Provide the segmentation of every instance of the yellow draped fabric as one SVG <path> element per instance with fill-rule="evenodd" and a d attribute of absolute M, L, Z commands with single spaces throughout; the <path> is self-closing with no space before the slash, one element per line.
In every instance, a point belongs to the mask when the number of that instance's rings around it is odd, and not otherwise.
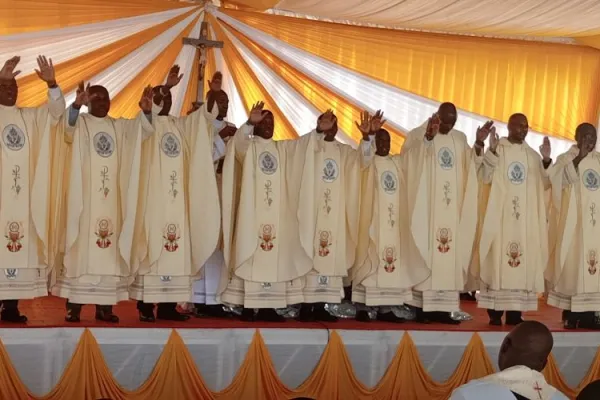
<path fill-rule="evenodd" d="M 217 40 L 225 42 L 222 50 L 223 56 L 226 61 L 233 80 L 249 115 L 253 104 L 262 101 L 265 103 L 265 108 L 273 112 L 275 124 L 274 140 L 293 139 L 306 132 L 299 133 L 295 131 L 276 103 L 260 82 L 249 66 L 243 59 L 229 39 L 214 17 L 210 14 L 209 21 L 215 32 Z"/>
<path fill-rule="evenodd" d="M 362 110 L 342 97 L 336 94 L 325 87 L 319 84 L 306 75 L 297 70 L 275 55 L 262 48 L 256 43 L 247 38 L 230 26 L 229 31 L 249 49 L 268 67 L 272 70 L 310 103 L 320 110 L 332 109 L 335 113 L 338 119 L 338 127 L 349 134 L 357 144 L 361 139 L 361 134 L 355 126 L 355 121 L 360 121 L 360 114 Z M 392 140 L 391 152 L 397 155 L 404 140 L 405 133 L 386 127 L 390 132 Z"/>
<path fill-rule="evenodd" d="M 229 15 L 290 44 L 345 67 L 417 95 L 438 101 L 452 101 L 461 109 L 494 119 L 506 122 L 511 114 L 521 111 L 527 115 L 532 129 L 555 136 L 572 139 L 577 125 L 583 121 L 596 122 L 600 103 L 600 51 L 588 47 L 536 42 L 434 34 L 362 27 L 240 11 L 226 10 Z"/>
<path fill-rule="evenodd" d="M 117 1 L 79 0 L 0 0 L 0 35 L 4 35 L 28 32 L 34 32 L 100 22 L 116 19 L 137 16 L 177 8 L 193 6 L 193 4 L 166 0 L 127 0 Z"/>
<path fill-rule="evenodd" d="M 193 10 L 178 17 L 133 35 L 124 38 L 116 42 L 103 47 L 95 51 L 56 65 L 56 79 L 65 94 L 75 89 L 80 81 L 87 81 L 102 71 L 111 67 L 118 61 L 133 51 L 188 17 L 197 10 Z M 18 80 L 19 92 L 18 103 L 19 107 L 35 107 L 47 102 L 46 84 L 38 78 L 34 73 Z"/>
<path fill-rule="evenodd" d="M 193 20 L 173 41 L 170 45 L 132 80 L 129 83 L 121 92 L 111 100 L 111 104 L 110 115 L 115 118 L 134 118 L 139 112 L 139 106 L 138 104 L 144 89 L 148 85 L 155 86 L 163 84 L 167 76 L 169 71 L 183 47 L 183 39 L 189 35 L 194 25 L 198 23 L 199 16 Z"/>
<path fill-rule="evenodd" d="M 230 385 L 220 392 L 211 391 L 198 372 L 192 357 L 178 333 L 174 330 L 147 380 L 137 390 L 129 391 L 121 387 L 113 377 L 103 358 L 101 350 L 91 332 L 86 329 L 82 335 L 71 359 L 54 389 L 39 399 L 52 400 L 76 399 L 81 400 L 95 400 L 108 397 L 112 400 L 217 399 L 222 400 L 257 399 L 292 399 L 298 397 L 334 400 L 358 399 L 383 400 L 400 398 L 404 400 L 446 400 L 455 388 L 473 379 L 481 378 L 494 372 L 492 363 L 479 335 L 474 333 L 463 354 L 453 374 L 444 382 L 436 382 L 431 378 L 422 364 L 416 347 L 409 334 L 404 335 L 384 375 L 375 387 L 369 389 L 357 379 L 341 338 L 334 330 L 331 334 L 329 341 L 318 363 L 308 378 L 296 389 L 287 388 L 278 377 L 266 346 L 258 330 L 248 349 L 245 359 Z M 38 398 L 28 392 L 17 373 L 4 346 L 0 342 L 0 398 L 14 400 Z M 600 350 L 595 358 L 586 375 L 576 388 L 569 387 L 560 373 L 552 355 L 544 372 L 548 382 L 572 399 L 584 386 L 600 377 Z"/>

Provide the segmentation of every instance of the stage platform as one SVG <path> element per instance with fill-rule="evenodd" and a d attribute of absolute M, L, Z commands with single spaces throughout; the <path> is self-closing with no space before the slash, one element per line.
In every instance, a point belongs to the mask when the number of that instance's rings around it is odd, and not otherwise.
<path fill-rule="evenodd" d="M 70 358 L 85 327 L 91 327 L 91 332 L 99 344 L 105 360 L 114 377 L 124 388 L 133 390 L 141 385 L 150 374 L 172 331 L 175 327 L 193 358 L 198 370 L 211 390 L 217 391 L 227 387 L 234 377 L 243 361 L 256 329 L 259 328 L 277 372 L 283 383 L 291 388 L 297 387 L 311 374 L 328 342 L 332 329 L 340 334 L 357 378 L 366 386 L 374 386 L 384 374 L 403 335 L 408 332 L 416 345 L 421 361 L 431 377 L 439 382 L 448 378 L 457 366 L 474 332 L 478 332 L 492 360 L 496 362 L 499 346 L 508 328 L 493 329 L 488 325 L 486 311 L 477 309 L 475 303 L 463 303 L 463 310 L 473 315 L 475 319 L 456 326 L 437 325 L 370 323 L 364 324 L 349 319 L 329 324 L 311 323 L 307 324 L 289 320 L 284 323 L 246 323 L 235 320 L 193 318 L 187 322 L 174 324 L 163 323 L 145 324 L 138 321 L 134 302 L 127 302 L 115 307 L 122 323 L 115 325 L 93 321 L 93 307 L 85 307 L 80 324 L 65 324 L 64 319 L 64 300 L 50 297 L 31 301 L 23 301 L 22 310 L 31 319 L 27 325 L 0 324 L 0 337 L 22 381 L 34 395 L 44 395 L 57 383 Z M 560 310 L 542 306 L 539 312 L 526 314 L 525 319 L 536 319 L 546 323 L 554 332 L 555 340 L 554 357 L 569 386 L 576 386 L 588 371 L 600 343 L 600 332 L 564 332 L 560 322 Z"/>

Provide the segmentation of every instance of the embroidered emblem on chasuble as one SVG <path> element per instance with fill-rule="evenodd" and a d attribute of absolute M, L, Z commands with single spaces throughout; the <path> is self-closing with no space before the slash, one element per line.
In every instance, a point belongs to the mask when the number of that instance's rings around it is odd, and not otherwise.
<path fill-rule="evenodd" d="M 268 151 L 263 151 L 259 156 L 259 167 L 264 174 L 269 175 L 273 175 L 277 170 L 278 166 L 278 162 L 276 157 Z"/>
<path fill-rule="evenodd" d="M 170 132 L 166 132 L 163 136 L 161 140 L 161 148 L 164 154 L 170 157 L 178 157 L 181 152 L 181 145 L 179 140 L 177 136 Z"/>
<path fill-rule="evenodd" d="M 600 176 L 595 170 L 591 169 L 588 169 L 583 173 L 582 178 L 583 184 L 585 188 L 591 191 L 596 191 L 600 186 Z"/>
<path fill-rule="evenodd" d="M 97 237 L 96 244 L 100 249 L 105 249 L 109 248 L 112 244 L 111 237 L 113 236 L 114 232 L 113 224 L 109 218 L 99 218 L 96 224 L 96 229 L 95 233 Z"/>
<path fill-rule="evenodd" d="M 394 173 L 390 171 L 384 171 L 381 176 L 381 186 L 384 192 L 388 194 L 393 194 L 396 192 L 398 184 L 397 183 L 397 179 Z"/>
<path fill-rule="evenodd" d="M 2 136 L 3 142 L 6 148 L 13 151 L 19 151 L 24 147 L 25 143 L 25 136 L 22 130 L 18 126 L 13 124 L 8 124 L 3 130 Z"/>
<path fill-rule="evenodd" d="M 595 249 L 593 249 L 588 251 L 587 257 L 588 271 L 590 275 L 595 275 L 597 271 L 598 262 L 597 257 L 597 253 Z"/>
<path fill-rule="evenodd" d="M 324 160 L 322 180 L 327 183 L 332 183 L 338 178 L 339 174 L 339 170 L 337 162 L 334 159 L 328 158 Z"/>
<path fill-rule="evenodd" d="M 330 252 L 329 248 L 332 244 L 331 240 L 332 236 L 331 232 L 329 231 L 320 231 L 319 234 L 319 251 L 318 253 L 320 257 L 326 257 Z"/>
<path fill-rule="evenodd" d="M 260 247 L 263 251 L 267 252 L 271 251 L 274 247 L 274 243 L 273 243 L 276 238 L 275 233 L 275 226 L 272 224 L 263 224 L 260 228 L 261 234 L 260 232 L 259 239 L 261 240 Z"/>
<path fill-rule="evenodd" d="M 13 253 L 18 252 L 23 248 L 21 241 L 24 237 L 23 231 L 24 231 L 23 225 L 18 222 L 12 221 L 7 223 L 5 234 L 5 238 L 9 241 L 6 246 L 9 252 Z"/>
<path fill-rule="evenodd" d="M 163 239 L 165 240 L 164 245 L 164 249 L 168 252 L 175 252 L 179 247 L 178 242 L 180 238 L 180 228 L 175 224 L 166 224 L 163 235 Z"/>
<path fill-rule="evenodd" d="M 515 185 L 520 185 L 525 181 L 526 177 L 527 171 L 524 165 L 518 161 L 510 163 L 507 172 L 507 176 L 510 182 Z"/>
<path fill-rule="evenodd" d="M 438 244 L 437 248 L 440 253 L 444 254 L 450 251 L 450 244 L 452 241 L 452 231 L 448 228 L 439 228 L 436 237 Z"/>
<path fill-rule="evenodd" d="M 100 132 L 95 134 L 93 140 L 94 149 L 98 155 L 104 158 L 110 157 L 113 153 L 115 149 L 115 144 L 113 138 L 108 134 L 104 132 Z"/>
<path fill-rule="evenodd" d="M 385 246 L 383 252 L 383 260 L 385 264 L 384 267 L 385 272 L 390 273 L 394 272 L 396 268 L 395 267 L 395 263 L 397 259 L 396 256 L 396 252 L 395 247 L 389 246 Z"/>
<path fill-rule="evenodd" d="M 13 280 L 17 278 L 18 273 L 18 269 L 13 268 L 9 268 L 4 270 L 5 275 L 8 280 Z"/>
<path fill-rule="evenodd" d="M 159 278 L 161 282 L 162 283 L 166 284 L 171 282 L 172 281 L 172 277 L 170 276 L 160 276 L 160 278 Z"/>
<path fill-rule="evenodd" d="M 317 279 L 318 286 L 321 288 L 325 288 L 328 287 L 330 280 L 331 279 L 327 276 L 325 276 L 319 275 Z"/>
<path fill-rule="evenodd" d="M 517 268 L 521 263 L 521 259 L 520 259 L 523 254 L 522 251 L 520 244 L 515 242 L 510 242 L 507 247 L 507 256 L 509 257 L 508 264 L 509 266 L 513 268 Z"/>
<path fill-rule="evenodd" d="M 449 170 L 453 168 L 454 166 L 455 160 L 454 153 L 447 147 L 442 147 L 438 152 L 438 162 L 441 168 L 445 170 Z"/>

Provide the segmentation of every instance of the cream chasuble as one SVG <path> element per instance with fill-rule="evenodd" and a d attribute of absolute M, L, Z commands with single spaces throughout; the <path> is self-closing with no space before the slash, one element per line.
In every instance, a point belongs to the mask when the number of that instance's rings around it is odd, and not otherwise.
<path fill-rule="evenodd" d="M 224 254 L 229 276 L 221 285 L 218 301 L 239 304 L 242 293 L 244 308 L 280 308 L 288 305 L 287 285 L 293 286 L 294 280 L 310 271 L 310 260 L 300 245 L 295 205 L 299 201 L 291 196 L 300 185 L 300 172 L 288 167 L 288 156 L 295 147 L 293 142 L 277 142 L 249 135 L 253 129 L 250 125 L 243 125 L 229 142 L 223 170 L 223 226 Z M 237 196 L 237 182 L 240 176 L 239 203 L 236 211 Z M 236 161 L 241 163 L 241 172 L 236 166 Z"/>
<path fill-rule="evenodd" d="M 400 169 L 400 161 L 398 156 L 389 156 L 385 157 L 375 156 L 373 161 L 366 171 L 366 179 L 362 188 L 360 220 L 365 232 L 359 231 L 359 237 L 355 266 L 352 270 L 353 292 L 352 298 L 356 302 L 363 303 L 369 306 L 382 306 L 401 305 L 406 301 L 412 300 L 412 284 L 408 279 L 401 246 L 401 227 L 406 224 L 406 216 L 400 214 L 401 209 L 400 205 L 405 201 L 403 195 L 405 190 Z"/>
<path fill-rule="evenodd" d="M 358 233 L 359 201 L 361 178 L 360 172 L 359 153 L 350 147 L 336 141 L 328 142 L 324 140 L 324 135 L 313 131 L 300 139 L 296 156 L 304 159 L 296 159 L 296 163 L 304 162 L 300 196 L 300 203 L 298 217 L 302 243 L 307 253 L 312 255 L 313 263 L 311 272 L 305 276 L 303 294 L 305 303 L 327 302 L 339 303 L 343 296 L 343 278 L 348 276 L 348 270 L 353 266 Z"/>
<path fill-rule="evenodd" d="M 600 155 L 597 151 L 590 153 L 579 163 L 577 171 L 572 162 L 579 152 L 578 147 L 574 146 L 571 150 L 560 157 L 550 172 L 550 178 L 552 183 L 553 203 L 558 219 L 556 237 L 555 257 L 551 261 L 548 276 L 552 288 L 548 297 L 548 304 L 564 309 L 576 312 L 595 311 L 600 310 L 600 287 L 599 274 L 600 246 L 597 241 L 600 234 L 600 220 L 598 213 L 600 202 Z"/>
<path fill-rule="evenodd" d="M 408 217 L 407 225 L 411 232 L 404 236 L 408 273 L 411 282 L 416 282 L 413 292 L 413 300 L 409 303 L 426 311 L 455 311 L 459 309 L 458 294 L 465 287 L 477 222 L 476 214 L 478 185 L 475 167 L 480 163 L 480 159 L 468 145 L 464 133 L 454 130 L 446 134 L 437 134 L 431 142 L 424 138 L 427 123 L 409 133 L 409 148 L 403 149 L 401 158 L 408 199 L 404 211 Z"/>
<path fill-rule="evenodd" d="M 0 166 L 2 183 L 0 197 L 0 225 L 4 230 L 4 243 L 0 260 L 0 299 L 25 299 L 47 295 L 47 274 L 53 265 L 53 253 L 50 241 L 50 226 L 54 211 L 51 207 L 51 187 L 52 177 L 50 168 L 52 164 L 53 135 L 57 124 L 65 109 L 65 101 L 59 88 L 49 90 L 48 104 L 37 108 L 24 108 L 0 106 L 0 128 L 2 133 Z"/>
<path fill-rule="evenodd" d="M 196 278 L 193 283 L 193 293 L 192 302 L 195 303 L 213 305 L 218 303 L 216 298 L 219 288 L 221 279 L 228 279 L 223 254 L 223 235 L 221 226 L 219 234 L 219 240 L 216 249 L 206 262 L 200 274 Z M 219 120 L 215 119 L 209 122 L 212 131 L 213 145 L 212 158 L 214 162 L 214 168 L 218 195 L 221 200 L 222 186 L 222 171 L 218 171 L 219 163 L 223 161 L 226 149 L 226 144 L 224 140 L 220 138 L 219 132 L 227 126 L 235 126 L 224 120 Z M 221 208 L 221 202 L 219 199 L 219 205 Z"/>
<path fill-rule="evenodd" d="M 109 117 L 97 118 L 88 114 L 80 115 L 74 128 L 65 129 L 65 140 L 72 142 L 72 154 L 67 205 L 66 230 L 66 247 L 63 267 L 52 290 L 52 294 L 69 299 L 72 303 L 110 305 L 128 298 L 129 272 L 137 254 L 133 242 L 138 201 L 141 152 L 141 141 L 153 131 L 146 117 L 141 114 L 134 120 L 114 119 Z"/>
<path fill-rule="evenodd" d="M 496 156 L 489 150 L 485 155 L 481 170 L 483 184 L 492 184 L 482 229 L 479 249 L 481 290 L 479 298 L 479 307 L 500 310 L 524 311 L 537 309 L 537 293 L 544 291 L 544 271 L 547 265 L 548 249 L 547 221 L 544 194 L 544 181 L 546 173 L 543 168 L 540 156 L 526 144 L 512 144 L 504 137 L 499 144 Z"/>

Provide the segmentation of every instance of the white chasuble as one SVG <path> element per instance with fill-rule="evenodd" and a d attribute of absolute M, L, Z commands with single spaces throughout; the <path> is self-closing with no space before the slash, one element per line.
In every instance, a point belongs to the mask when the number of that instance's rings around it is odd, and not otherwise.
<path fill-rule="evenodd" d="M 456 311 L 458 307 L 458 292 L 464 290 L 474 241 L 477 222 L 476 208 L 478 183 L 476 173 L 476 165 L 481 161 L 467 144 L 465 134 L 454 129 L 447 134 L 437 134 L 431 142 L 424 139 L 426 123 L 410 133 L 412 146 L 401 154 L 402 167 L 408 200 L 403 207 L 408 219 L 407 224 L 409 231 L 402 239 L 406 250 L 405 256 L 410 280 L 415 282 L 411 304 L 421 308 L 425 311 Z"/>
<path fill-rule="evenodd" d="M 547 264 L 548 252 L 546 213 L 544 194 L 543 166 L 539 155 L 526 144 L 512 144 L 504 137 L 500 142 L 496 155 L 488 151 L 485 156 L 482 166 L 482 177 L 484 184 L 492 184 L 483 224 L 480 243 L 480 278 L 482 286 L 479 301 L 479 307 L 501 310 L 527 311 L 537 309 L 537 293 L 545 291 L 543 274 Z"/>
<path fill-rule="evenodd" d="M 364 210 L 370 224 L 368 228 L 368 242 L 359 240 L 359 246 L 368 246 L 368 254 L 362 260 L 357 257 L 357 268 L 353 269 L 353 279 L 355 290 L 360 298 L 360 292 L 364 292 L 364 299 L 363 303 L 369 306 L 380 306 L 401 305 L 406 301 L 412 299 L 411 285 L 405 274 L 405 265 L 403 265 L 401 243 L 401 226 L 405 219 L 400 213 L 401 195 L 402 186 L 399 159 L 392 156 L 385 157 L 375 156 L 367 172 L 368 177 L 365 185 L 362 189 L 361 206 L 361 219 Z M 371 209 L 370 213 L 367 208 Z"/>
<path fill-rule="evenodd" d="M 303 167 L 290 168 L 288 157 L 295 157 L 298 143 L 294 141 L 276 142 L 251 135 L 253 128 L 244 124 L 229 142 L 223 168 L 222 193 L 224 258 L 228 273 L 226 279 L 221 280 L 217 301 L 239 304 L 243 302 L 244 306 L 250 308 L 279 308 L 294 303 L 300 288 L 297 279 L 310 271 L 311 262 L 300 243 L 297 214 L 298 195 Z M 293 294 L 288 297 L 288 286 Z"/>
<path fill-rule="evenodd" d="M 99 118 L 86 114 L 80 115 L 74 128 L 65 130 L 65 139 L 72 142 L 72 158 L 68 192 L 64 265 L 52 294 L 68 298 L 72 303 L 91 304 L 112 304 L 128 298 L 127 288 L 132 260 L 133 241 L 138 201 L 142 132 L 142 124 L 150 125 L 146 117 L 141 115 L 135 120 L 113 119 L 109 117 Z"/>
<path fill-rule="evenodd" d="M 572 162 L 579 152 L 578 147 L 574 146 L 571 150 L 560 157 L 551 174 L 553 197 L 553 205 L 556 209 L 558 217 L 557 226 L 558 227 L 555 256 L 550 265 L 553 271 L 548 274 L 552 288 L 548 297 L 548 304 L 575 312 L 596 311 L 600 308 L 599 254 L 600 249 L 597 238 L 600 233 L 598 210 L 600 203 L 600 155 L 596 152 L 589 153 L 579 164 L 577 171 Z"/>
<path fill-rule="evenodd" d="M 0 106 L 1 163 L 0 226 L 4 233 L 4 242 L 0 256 L 0 299 L 21 299 L 47 295 L 47 268 L 53 264 L 49 259 L 50 247 L 50 223 L 52 210 L 50 210 L 51 153 L 52 149 L 50 138 L 58 120 L 64 111 L 64 100 L 59 88 L 48 96 L 48 105 L 37 108 L 24 108 Z"/>

